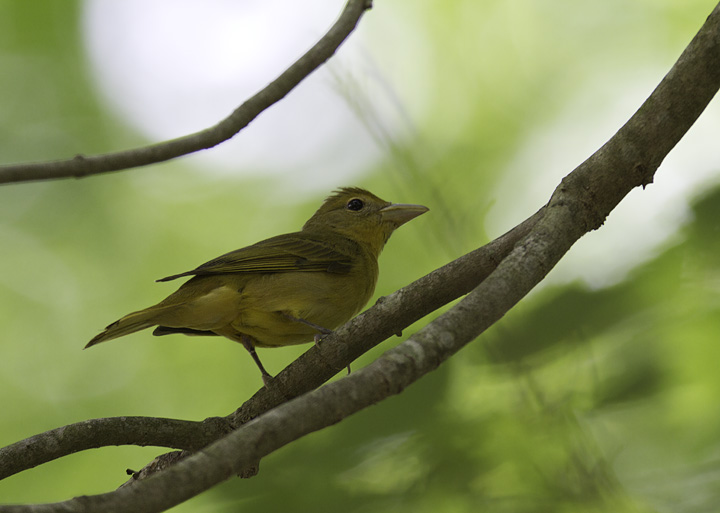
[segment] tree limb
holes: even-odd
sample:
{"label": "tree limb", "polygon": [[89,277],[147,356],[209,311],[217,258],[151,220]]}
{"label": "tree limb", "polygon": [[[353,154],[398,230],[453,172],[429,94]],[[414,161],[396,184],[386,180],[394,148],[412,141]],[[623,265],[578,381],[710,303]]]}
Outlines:
{"label": "tree limb", "polygon": [[306,77],[330,58],[355,28],[365,11],[371,8],[372,0],[349,0],[336,22],[324,36],[309,50],[272,82],[241,105],[229,116],[213,126],[189,135],[139,148],[98,155],[77,155],[73,158],[46,162],[27,163],[0,166],[0,184],[65,178],[72,177],[79,178],[97,174],[139,167],[169,160],[201,150],[213,147],[231,138],[244,128],[262,112],[285,96]]}
{"label": "tree limb", "polygon": [[0,449],[0,480],[22,471],[61,457],[84,450],[102,447],[123,445],[156,446],[191,450],[198,449],[226,434],[231,430],[227,420],[215,417],[199,422],[162,418],[134,416],[92,419],[72,424],[51,430],[20,441]]}

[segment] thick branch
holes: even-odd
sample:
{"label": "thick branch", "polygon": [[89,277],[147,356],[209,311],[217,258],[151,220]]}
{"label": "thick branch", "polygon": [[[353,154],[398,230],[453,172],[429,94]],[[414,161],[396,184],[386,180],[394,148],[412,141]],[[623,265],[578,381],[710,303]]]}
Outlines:
{"label": "thick branch", "polygon": [[100,155],[84,156],[79,154],[73,158],[55,161],[0,166],[0,184],[86,176],[144,166],[169,160],[201,150],[213,147],[229,139],[243,129],[263,111],[284,97],[306,77],[330,58],[355,28],[364,12],[372,6],[371,0],[348,0],[346,6],[333,26],[317,43],[284,72],[262,90],[246,101],[229,116],[212,127],[175,139],[139,148]]}

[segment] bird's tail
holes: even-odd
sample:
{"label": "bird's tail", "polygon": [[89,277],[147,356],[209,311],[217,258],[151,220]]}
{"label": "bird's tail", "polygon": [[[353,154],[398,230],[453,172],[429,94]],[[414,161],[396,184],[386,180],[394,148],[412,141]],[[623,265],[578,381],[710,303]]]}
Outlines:
{"label": "bird's tail", "polygon": [[147,309],[131,313],[114,322],[106,327],[104,331],[94,337],[84,348],[90,347],[99,343],[117,338],[157,325],[155,318],[158,314],[157,307],[152,307]]}

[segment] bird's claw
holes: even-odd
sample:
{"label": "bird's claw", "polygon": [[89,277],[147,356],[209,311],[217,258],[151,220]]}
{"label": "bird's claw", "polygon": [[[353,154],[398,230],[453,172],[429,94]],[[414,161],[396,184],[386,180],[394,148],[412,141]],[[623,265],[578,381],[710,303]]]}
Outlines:
{"label": "bird's claw", "polygon": [[274,381],[274,377],[268,373],[264,373],[266,374],[262,374],[262,378],[265,388],[269,388],[273,385]]}

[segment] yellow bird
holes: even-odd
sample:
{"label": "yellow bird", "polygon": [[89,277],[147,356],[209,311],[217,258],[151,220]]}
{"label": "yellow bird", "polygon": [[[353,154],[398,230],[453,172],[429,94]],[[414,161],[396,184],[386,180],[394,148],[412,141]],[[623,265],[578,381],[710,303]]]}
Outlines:
{"label": "yellow bird", "polygon": [[155,326],[154,334],[220,335],[242,344],[250,353],[258,367],[266,384],[271,377],[260,361],[254,347],[275,347],[316,341],[356,315],[372,297],[378,277],[378,257],[393,231],[403,224],[427,211],[428,207],[411,204],[392,204],[361,188],[347,187],[332,193],[299,232],[283,234],[231,252],[204,263],[196,269],[157,280],[167,281],[192,275],[178,290],[156,305],[129,314],[108,326],[84,347],[90,346]]}

